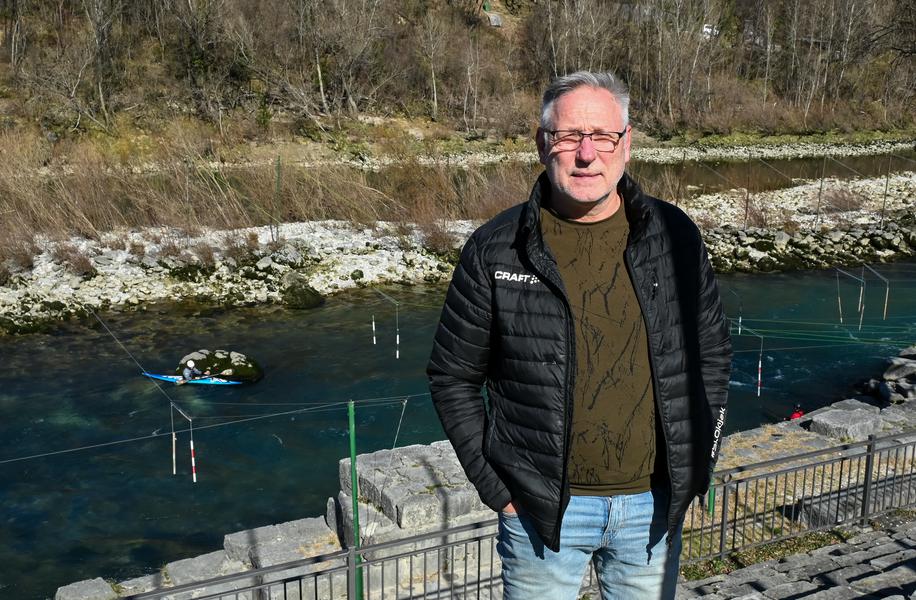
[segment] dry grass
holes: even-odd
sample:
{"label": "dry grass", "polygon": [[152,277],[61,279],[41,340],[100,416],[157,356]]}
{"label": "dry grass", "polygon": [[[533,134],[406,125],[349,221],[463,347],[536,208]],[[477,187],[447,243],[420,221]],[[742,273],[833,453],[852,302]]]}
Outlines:
{"label": "dry grass", "polygon": [[83,277],[91,277],[98,273],[90,257],[74,245],[66,242],[60,242],[54,246],[51,255],[54,261],[63,266],[71,273]]}
{"label": "dry grass", "polygon": [[[444,233],[442,219],[485,219],[526,198],[537,167],[513,164],[463,170],[442,166],[425,166],[411,160],[374,174],[345,166],[276,169],[275,164],[246,168],[227,168],[212,159],[220,157],[221,150],[213,144],[208,132],[190,128],[184,139],[173,131],[174,148],[160,151],[157,171],[138,175],[125,168],[126,157],[117,151],[87,142],[72,144],[67,157],[59,147],[53,157],[40,136],[0,133],[0,154],[10,159],[0,165],[0,214],[11,216],[0,221],[0,261],[9,260],[14,268],[29,268],[34,251],[33,236],[40,233],[54,239],[66,239],[75,235],[90,239],[112,239],[113,232],[142,228],[166,228],[182,232],[187,239],[206,228],[229,230],[295,221],[337,219],[368,227],[380,220],[418,224],[431,248],[443,249],[453,244]],[[160,255],[172,257],[190,249],[187,240],[165,240]],[[130,247],[126,237],[115,247]]]}
{"label": "dry grass", "polygon": [[867,201],[866,197],[845,187],[832,187],[826,188],[825,185],[822,210],[826,213],[833,214],[861,210]]}

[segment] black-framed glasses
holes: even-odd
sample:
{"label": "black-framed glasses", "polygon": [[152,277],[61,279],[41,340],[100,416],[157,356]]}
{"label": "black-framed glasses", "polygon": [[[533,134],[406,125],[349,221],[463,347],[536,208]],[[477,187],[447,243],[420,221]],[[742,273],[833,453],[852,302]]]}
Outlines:
{"label": "black-framed glasses", "polygon": [[627,132],[628,126],[625,129],[619,132],[608,132],[600,131],[586,132],[575,130],[546,130],[550,137],[552,147],[557,150],[564,151],[574,150],[578,149],[584,138],[589,136],[596,151],[605,152],[613,152]]}

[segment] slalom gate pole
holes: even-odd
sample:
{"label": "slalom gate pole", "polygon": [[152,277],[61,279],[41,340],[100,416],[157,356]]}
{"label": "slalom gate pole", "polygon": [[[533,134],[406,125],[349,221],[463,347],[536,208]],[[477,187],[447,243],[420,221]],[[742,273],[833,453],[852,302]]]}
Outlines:
{"label": "slalom gate pole", "polygon": [[[354,546],[356,550],[360,550],[360,535],[358,499],[359,493],[357,471],[356,438],[355,425],[355,410],[354,403],[351,399],[348,403],[348,424],[350,451],[350,466],[352,507],[353,513],[353,530]],[[363,596],[363,576],[361,564],[362,560],[361,555],[357,553],[355,558],[356,570],[356,600],[362,600]]]}

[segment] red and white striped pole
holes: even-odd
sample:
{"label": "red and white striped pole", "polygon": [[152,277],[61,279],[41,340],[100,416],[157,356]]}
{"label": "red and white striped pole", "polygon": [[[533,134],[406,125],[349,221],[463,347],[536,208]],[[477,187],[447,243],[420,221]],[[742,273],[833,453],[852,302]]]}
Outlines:
{"label": "red and white striped pole", "polygon": [[195,457],[194,444],[193,439],[190,442],[191,463],[192,471],[192,479],[195,484],[197,481],[196,466]]}
{"label": "red and white striped pole", "polygon": [[761,335],[760,350],[758,361],[758,370],[757,391],[757,395],[758,399],[761,395],[762,379],[762,367],[763,345],[763,338]]}
{"label": "red and white striped pole", "polygon": [[194,447],[193,432],[193,421],[189,418],[190,445],[191,462],[192,474],[192,479],[193,483],[197,482],[196,464],[196,460]]}

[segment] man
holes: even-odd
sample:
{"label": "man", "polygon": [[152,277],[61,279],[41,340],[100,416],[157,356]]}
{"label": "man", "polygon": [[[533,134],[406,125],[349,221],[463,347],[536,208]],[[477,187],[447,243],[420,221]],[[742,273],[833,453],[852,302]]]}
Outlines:
{"label": "man", "polygon": [[179,385],[184,384],[194,379],[197,379],[203,376],[209,376],[210,372],[209,370],[202,372],[196,368],[194,360],[188,360],[185,367],[182,371],[182,378],[176,382]]}
{"label": "man", "polygon": [[[538,178],[527,202],[509,209],[478,229],[465,245],[445,302],[428,369],[433,402],[464,469],[485,504],[500,513],[498,549],[502,564],[505,599],[575,599],[589,560],[594,560],[604,599],[673,598],[677,573],[681,526],[689,503],[707,490],[724,421],[731,356],[730,338],[715,280],[697,227],[676,207],[648,196],[624,172],[631,150],[627,87],[612,74],[580,72],[554,80],[545,92],[536,143],[546,172]],[[487,404],[480,390],[486,384]]]}

